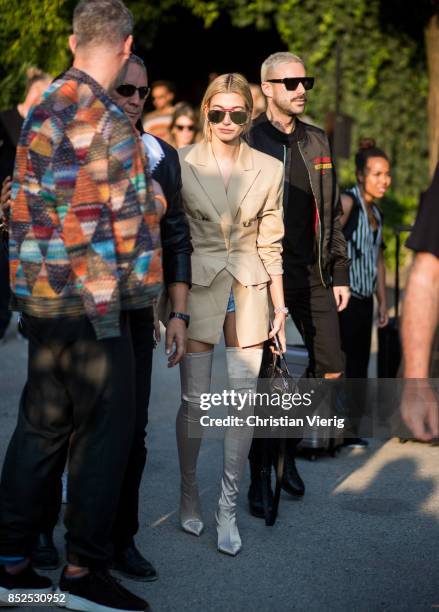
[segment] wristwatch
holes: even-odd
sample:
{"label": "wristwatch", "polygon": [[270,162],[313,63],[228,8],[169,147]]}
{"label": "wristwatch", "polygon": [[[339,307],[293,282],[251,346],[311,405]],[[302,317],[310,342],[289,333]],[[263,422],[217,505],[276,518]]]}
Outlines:
{"label": "wristwatch", "polygon": [[189,325],[190,319],[190,315],[180,312],[176,312],[172,311],[169,316],[169,320],[173,318],[177,318],[183,320],[185,323],[187,328]]}
{"label": "wristwatch", "polygon": [[286,315],[286,317],[289,313],[289,309],[287,307],[283,306],[284,307],[276,307],[274,308],[274,312],[275,314],[282,313]]}

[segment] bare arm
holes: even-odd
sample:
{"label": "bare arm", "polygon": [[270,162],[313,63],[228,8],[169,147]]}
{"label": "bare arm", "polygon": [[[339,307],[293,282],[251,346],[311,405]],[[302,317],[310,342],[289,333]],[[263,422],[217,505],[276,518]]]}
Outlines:
{"label": "bare arm", "polygon": [[416,256],[415,261],[410,274],[403,306],[402,335],[404,357],[405,361],[404,374],[406,381],[400,407],[402,418],[411,431],[415,439],[428,441],[439,436],[439,414],[437,397],[428,380],[430,356],[432,343],[438,319],[439,259],[430,253],[420,252]]}
{"label": "bare arm", "polygon": [[378,257],[377,268],[377,283],[376,294],[378,302],[378,327],[385,327],[388,323],[387,303],[386,292],[386,273],[384,255],[381,249]]}
{"label": "bare arm", "polygon": [[[280,275],[271,275],[270,292],[272,302],[275,307],[285,307],[283,285],[283,277]],[[273,328],[269,335],[270,338],[277,334],[278,334],[280,343],[284,353],[286,348],[285,321],[286,317],[284,313],[276,313],[273,324]]]}
{"label": "bare arm", "polygon": [[[168,356],[168,367],[172,367],[178,364],[184,355],[187,338],[187,330],[185,322],[178,318],[172,318],[168,323],[166,330],[166,353]],[[169,285],[168,290],[172,311],[176,312],[187,313],[187,300],[189,288],[188,284],[183,282],[177,282]],[[172,348],[175,343],[175,350],[172,354]]]}
{"label": "bare arm", "polygon": [[404,376],[408,378],[428,378],[428,373],[431,349],[433,338],[438,321],[439,303],[439,259],[430,253],[417,253],[410,275],[405,296],[403,308],[402,329],[402,339],[405,363]]}
{"label": "bare arm", "polygon": [[341,194],[340,199],[343,211],[339,218],[339,221],[342,228],[345,226],[350,215],[352,210],[354,201],[353,201],[352,197],[346,194]]}

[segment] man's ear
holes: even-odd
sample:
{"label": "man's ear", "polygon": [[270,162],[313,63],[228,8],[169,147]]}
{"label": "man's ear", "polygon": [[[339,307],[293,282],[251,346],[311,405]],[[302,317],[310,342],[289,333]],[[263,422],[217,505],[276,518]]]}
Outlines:
{"label": "man's ear", "polygon": [[361,186],[364,182],[364,174],[361,172],[357,172],[356,175],[357,181]]}
{"label": "man's ear", "polygon": [[272,89],[272,85],[269,83],[265,81],[261,83],[261,88],[263,93],[265,97],[269,98],[273,97]]}
{"label": "man's ear", "polygon": [[70,35],[68,40],[70,49],[74,56],[77,48],[77,40],[76,35],[72,34],[73,35]]}
{"label": "man's ear", "polygon": [[123,49],[123,53],[124,57],[128,59],[131,53],[131,50],[133,42],[133,36],[131,35],[125,39]]}

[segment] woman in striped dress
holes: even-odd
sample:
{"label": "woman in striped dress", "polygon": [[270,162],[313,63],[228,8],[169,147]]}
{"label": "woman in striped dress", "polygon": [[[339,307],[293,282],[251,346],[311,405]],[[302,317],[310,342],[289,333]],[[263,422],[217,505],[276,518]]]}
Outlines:
{"label": "woman in striped dress", "polygon": [[[377,148],[373,139],[363,139],[355,158],[357,184],[342,194],[341,198],[343,209],[341,223],[348,247],[348,254],[351,260],[350,277],[351,298],[346,309],[339,313],[342,347],[346,358],[345,373],[347,378],[367,378],[370,352],[373,320],[373,295],[376,295],[378,303],[378,327],[384,327],[388,323],[382,229],[382,215],[378,202],[383,198],[391,183],[390,164],[386,154],[381,149]],[[351,446],[366,446],[367,442],[358,438],[346,438],[345,444]]]}

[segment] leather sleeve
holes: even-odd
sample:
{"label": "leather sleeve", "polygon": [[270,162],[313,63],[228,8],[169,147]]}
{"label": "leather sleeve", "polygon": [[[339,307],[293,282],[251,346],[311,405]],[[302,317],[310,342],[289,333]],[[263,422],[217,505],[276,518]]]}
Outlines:
{"label": "leather sleeve", "polygon": [[164,147],[165,155],[157,170],[153,172],[153,177],[161,184],[167,200],[168,208],[160,223],[163,259],[163,265],[164,281],[167,286],[176,282],[183,282],[191,286],[191,259],[192,247],[189,226],[182,204],[181,189],[182,185],[181,178],[181,169],[177,152],[169,146]]}
{"label": "leather sleeve", "polygon": [[340,223],[340,218],[343,213],[338,185],[335,170],[333,170],[333,222],[331,246],[333,286],[349,286],[349,273],[350,261],[347,252],[347,244]]}

